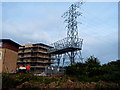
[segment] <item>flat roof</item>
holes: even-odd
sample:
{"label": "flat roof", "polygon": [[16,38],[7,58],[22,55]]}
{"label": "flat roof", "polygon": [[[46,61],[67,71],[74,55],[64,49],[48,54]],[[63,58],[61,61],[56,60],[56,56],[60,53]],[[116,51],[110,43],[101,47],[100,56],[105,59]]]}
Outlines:
{"label": "flat roof", "polygon": [[3,42],[10,43],[16,46],[20,47],[21,45],[17,43],[10,39],[0,39],[0,42]]}
{"label": "flat roof", "polygon": [[37,43],[32,45],[40,45],[52,48],[54,47],[41,43]]}

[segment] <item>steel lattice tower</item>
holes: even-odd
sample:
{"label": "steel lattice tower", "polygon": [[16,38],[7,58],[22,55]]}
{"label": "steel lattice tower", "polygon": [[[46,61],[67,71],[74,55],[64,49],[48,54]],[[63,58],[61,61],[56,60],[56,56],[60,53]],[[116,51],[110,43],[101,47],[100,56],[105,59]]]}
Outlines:
{"label": "steel lattice tower", "polygon": [[[67,23],[67,25],[66,26],[68,30],[67,33],[67,40],[70,46],[70,47],[74,47],[76,43],[77,45],[78,41],[78,31],[77,22],[78,24],[77,20],[78,16],[82,15],[83,14],[76,10],[80,7],[78,6],[82,4],[82,1],[81,3],[77,3],[73,4],[70,6],[68,11],[64,13],[62,17],[66,19],[63,21]],[[75,55],[75,51],[71,51],[69,55],[70,57],[71,63],[74,63],[74,58],[76,54]]]}
{"label": "steel lattice tower", "polygon": [[48,51],[55,56],[58,61],[58,65],[60,64],[60,60],[63,56],[63,65],[64,63],[66,54],[67,56],[68,54],[71,63],[72,65],[75,61],[75,58],[77,54],[81,59],[81,55],[82,45],[83,39],[80,39],[78,36],[78,28],[77,24],[78,24],[77,18],[83,14],[79,12],[78,9],[82,4],[82,2],[77,2],[79,3],[75,3],[70,6],[68,11],[65,12],[62,16],[64,19],[65,24],[66,22],[67,32],[67,37],[52,44],[50,44],[54,47]]}

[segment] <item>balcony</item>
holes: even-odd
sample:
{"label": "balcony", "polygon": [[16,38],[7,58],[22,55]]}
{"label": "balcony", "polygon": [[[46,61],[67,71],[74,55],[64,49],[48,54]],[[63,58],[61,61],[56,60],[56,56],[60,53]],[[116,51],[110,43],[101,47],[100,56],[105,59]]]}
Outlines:
{"label": "balcony", "polygon": [[45,68],[47,66],[31,66],[31,68]]}
{"label": "balcony", "polygon": [[48,50],[48,52],[52,54],[61,54],[67,52],[78,50],[81,50],[82,48],[83,39],[79,38],[74,39],[76,40],[71,40],[71,38],[67,38],[69,37],[65,38],[56,42],[50,45],[53,47],[55,47]]}

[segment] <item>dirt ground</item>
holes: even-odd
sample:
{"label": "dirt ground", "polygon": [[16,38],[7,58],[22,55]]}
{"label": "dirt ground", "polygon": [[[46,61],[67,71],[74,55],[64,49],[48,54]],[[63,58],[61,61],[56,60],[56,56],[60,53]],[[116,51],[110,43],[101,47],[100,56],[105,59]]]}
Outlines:
{"label": "dirt ground", "polygon": [[24,82],[24,83],[16,87],[17,88],[25,88],[23,87],[28,88],[36,87],[41,88],[74,88],[87,89],[87,90],[90,89],[88,90],[93,89],[102,88],[106,88],[110,89],[111,88],[115,88],[119,89],[119,84],[110,82],[105,82],[101,81],[97,82],[84,82],[86,83],[80,82],[74,82],[70,80],[67,81],[63,83],[64,82],[61,83],[57,81],[53,82],[49,83],[51,84],[37,83],[38,84],[34,85],[33,84],[28,82]]}

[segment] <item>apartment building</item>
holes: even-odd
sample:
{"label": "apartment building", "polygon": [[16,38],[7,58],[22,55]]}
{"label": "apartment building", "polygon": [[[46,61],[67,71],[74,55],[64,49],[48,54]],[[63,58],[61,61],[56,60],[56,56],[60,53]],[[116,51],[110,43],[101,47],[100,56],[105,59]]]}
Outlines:
{"label": "apartment building", "polygon": [[48,49],[51,48],[53,48],[49,46],[41,43],[36,43],[38,44],[27,44],[23,46],[19,47],[18,56],[18,61],[17,62],[18,66],[21,65],[30,65],[31,67],[31,72],[35,73],[39,73],[45,70],[45,66],[50,66],[52,64],[50,58],[51,60],[51,57],[49,53],[48,54]]}
{"label": "apartment building", "polygon": [[16,66],[18,54],[18,50],[20,46],[19,44],[9,39],[0,39],[0,73],[16,73]]}

